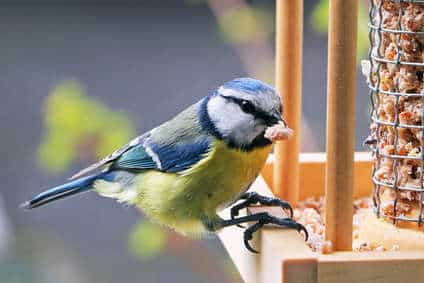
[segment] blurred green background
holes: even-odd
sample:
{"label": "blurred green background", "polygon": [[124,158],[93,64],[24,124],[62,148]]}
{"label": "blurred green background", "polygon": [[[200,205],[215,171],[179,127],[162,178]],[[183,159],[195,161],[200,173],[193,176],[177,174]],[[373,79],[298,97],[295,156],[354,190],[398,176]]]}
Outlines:
{"label": "blurred green background", "polygon": [[[94,194],[87,194],[29,212],[19,209],[18,204],[42,190],[62,182],[82,167],[104,156],[137,135],[168,119],[222,83],[235,77],[252,76],[273,83],[275,1],[212,0],[124,1],[114,0],[90,1],[64,0],[50,2],[16,0],[12,2],[0,1],[0,59],[2,70],[0,81],[0,117],[2,166],[0,172],[2,183],[0,191],[0,282],[13,283],[90,282],[242,282],[217,238],[211,237],[201,240],[187,239],[165,228],[159,227],[144,219],[140,212]],[[325,142],[325,101],[328,0],[305,1],[302,151],[323,151]],[[368,99],[364,79],[358,75],[357,122],[357,150],[362,150],[360,142],[368,133]],[[358,59],[367,57],[367,1],[361,1],[359,17]]]}

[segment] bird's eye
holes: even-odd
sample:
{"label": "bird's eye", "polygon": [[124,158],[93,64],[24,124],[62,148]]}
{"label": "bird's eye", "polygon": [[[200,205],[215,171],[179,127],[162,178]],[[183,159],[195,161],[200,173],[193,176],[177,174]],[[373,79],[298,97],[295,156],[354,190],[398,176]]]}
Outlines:
{"label": "bird's eye", "polygon": [[253,113],[255,112],[255,108],[253,104],[250,102],[246,100],[242,100],[244,101],[241,101],[240,106],[242,111],[248,113]]}

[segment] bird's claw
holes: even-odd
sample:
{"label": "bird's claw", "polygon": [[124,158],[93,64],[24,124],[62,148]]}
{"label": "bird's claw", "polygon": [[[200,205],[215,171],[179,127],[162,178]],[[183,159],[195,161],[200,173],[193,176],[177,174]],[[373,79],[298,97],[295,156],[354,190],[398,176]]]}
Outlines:
{"label": "bird's claw", "polygon": [[[289,210],[289,218],[293,218],[293,209],[290,204],[280,199],[273,197],[262,196],[255,192],[248,192],[239,197],[245,201],[235,205],[231,208],[230,215],[231,213],[231,219],[235,219],[235,216],[238,216],[240,210],[248,207],[255,204],[259,204],[267,206],[278,206],[285,210]],[[237,226],[241,228],[246,228],[238,223]]]}
{"label": "bird's claw", "polygon": [[253,233],[255,232],[264,226],[264,223],[260,221],[255,224],[247,228],[244,232],[244,242],[246,249],[253,253],[259,253],[258,251],[251,247],[249,241],[253,239]]}
{"label": "bird's claw", "polygon": [[[248,207],[250,204],[246,202],[248,201],[244,201],[231,207],[230,214],[231,219],[233,220],[236,218],[234,217],[239,215],[239,211],[244,208]],[[242,228],[246,228],[246,227],[240,224],[236,224],[237,227]]]}
{"label": "bird's claw", "polygon": [[273,224],[282,227],[292,228],[296,229],[299,233],[303,231],[305,237],[305,241],[309,240],[308,239],[308,233],[306,229],[302,224],[298,223],[290,218],[279,218],[266,214],[256,223],[247,228],[244,232],[244,243],[246,248],[253,253],[259,253],[258,251],[252,248],[249,242],[253,238],[253,234],[261,228],[266,224]]}
{"label": "bird's claw", "polygon": [[[259,253],[250,245],[249,241],[253,239],[253,234],[265,225],[268,224],[273,224],[282,227],[294,228],[299,232],[303,232],[305,235],[305,242],[308,238],[308,233],[305,227],[301,224],[293,220],[293,210],[289,203],[274,197],[262,196],[255,192],[248,192],[243,194],[239,199],[243,201],[233,206],[230,211],[231,222],[238,227],[245,228],[244,235],[244,242],[246,249],[254,253]],[[250,215],[245,217],[248,218],[242,222],[240,218],[236,218],[239,214],[240,210],[257,204],[260,204],[266,206],[279,206],[284,210],[288,210],[289,217],[285,218],[279,218],[271,215],[265,212]],[[247,228],[239,224],[243,222],[257,222]]]}

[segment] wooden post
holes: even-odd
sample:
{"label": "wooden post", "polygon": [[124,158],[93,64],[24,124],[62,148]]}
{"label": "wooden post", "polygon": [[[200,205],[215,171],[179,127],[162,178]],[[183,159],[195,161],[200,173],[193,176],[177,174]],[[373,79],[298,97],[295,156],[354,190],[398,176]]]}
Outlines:
{"label": "wooden post", "polygon": [[294,130],[294,135],[288,142],[278,143],[275,147],[275,151],[274,182],[273,186],[275,195],[290,202],[292,205],[296,205],[299,199],[299,159],[301,120],[301,88],[303,25],[303,0],[276,0],[276,88],[282,97],[284,106],[284,115],[289,127]]}
{"label": "wooden post", "polygon": [[329,20],[328,59],[327,104],[327,142],[326,149],[327,153],[326,176],[326,214],[325,218],[326,232],[326,239],[332,241],[335,251],[351,250],[352,246],[353,188],[353,178],[355,111],[356,57],[356,47],[358,0],[330,0]]}

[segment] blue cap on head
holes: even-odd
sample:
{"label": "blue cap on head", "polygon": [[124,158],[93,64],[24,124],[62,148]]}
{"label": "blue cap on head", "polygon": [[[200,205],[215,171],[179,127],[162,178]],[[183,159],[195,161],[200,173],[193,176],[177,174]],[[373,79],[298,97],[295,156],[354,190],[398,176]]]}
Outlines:
{"label": "blue cap on head", "polygon": [[232,80],[225,83],[223,85],[224,88],[233,89],[239,91],[252,93],[271,92],[271,93],[275,92],[274,88],[258,80],[250,78],[239,78]]}

